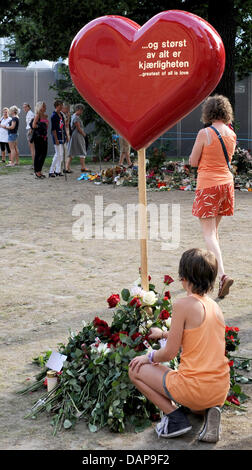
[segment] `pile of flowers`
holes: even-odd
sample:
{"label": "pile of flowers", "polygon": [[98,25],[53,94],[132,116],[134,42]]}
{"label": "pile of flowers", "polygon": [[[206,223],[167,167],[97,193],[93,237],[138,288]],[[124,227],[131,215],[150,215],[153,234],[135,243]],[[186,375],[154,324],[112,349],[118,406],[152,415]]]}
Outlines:
{"label": "pile of flowers", "polygon": [[243,370],[250,371],[250,363],[251,359],[242,357],[237,355],[233,356],[232,353],[238,349],[240,343],[239,334],[239,328],[226,326],[225,329],[225,333],[226,349],[225,353],[229,360],[230,372],[230,388],[228,396],[225,405],[229,406],[234,405],[239,407],[239,409],[243,409],[242,404],[247,400],[248,396],[242,392],[240,384],[252,383],[252,379],[239,373],[239,370]]}
{"label": "pile of flowers", "polygon": [[[78,333],[71,332],[67,345],[59,344],[59,352],[67,356],[62,370],[58,375],[58,381],[56,387],[50,392],[45,391],[32,407],[27,417],[36,417],[39,413],[46,412],[51,415],[55,434],[60,428],[70,429],[79,419],[84,418],[87,422],[91,432],[95,432],[104,426],[115,432],[123,432],[127,428],[138,432],[150,425],[153,420],[159,419],[159,410],[142,395],[131,383],[128,376],[128,366],[131,359],[137,355],[146,354],[149,348],[158,349],[162,346],[150,340],[149,333],[151,327],[158,327],[165,331],[170,328],[172,312],[172,303],[169,285],[174,281],[171,276],[165,275],[163,280],[164,284],[162,293],[158,294],[149,276],[149,291],[144,291],[139,284],[140,279],[129,289],[123,289],[120,294],[112,294],[107,300],[109,308],[114,309],[111,325],[97,315],[89,324],[83,323],[83,329]],[[226,404],[236,406],[242,393],[237,388],[236,377],[232,361],[231,352],[237,349],[239,343],[238,328],[226,328],[226,353],[230,361],[231,379],[230,394]],[[33,360],[43,368],[36,377],[36,381],[18,393],[25,393],[44,388],[46,384],[45,380],[47,369],[45,365],[51,352],[47,352]],[[179,355],[168,363],[169,367],[176,369],[179,364]]]}
{"label": "pile of flowers", "polygon": [[[155,147],[151,154],[149,154],[146,163],[146,185],[148,190],[155,191],[165,191],[174,190],[193,191],[196,189],[197,177],[197,169],[192,167],[183,160],[177,161],[168,161],[165,153]],[[103,170],[99,173],[91,172],[85,173],[80,176],[78,180],[90,181],[96,184],[114,184],[118,186],[138,186],[138,166],[135,162],[131,168],[122,167],[116,164],[112,167]],[[252,191],[252,157],[250,151],[237,146],[232,160],[232,164],[234,175],[235,189],[243,191]]]}
{"label": "pile of flowers", "polygon": [[249,150],[243,149],[237,145],[234,155],[232,159],[232,165],[237,174],[246,173],[250,171],[251,173],[252,169],[252,157]]}

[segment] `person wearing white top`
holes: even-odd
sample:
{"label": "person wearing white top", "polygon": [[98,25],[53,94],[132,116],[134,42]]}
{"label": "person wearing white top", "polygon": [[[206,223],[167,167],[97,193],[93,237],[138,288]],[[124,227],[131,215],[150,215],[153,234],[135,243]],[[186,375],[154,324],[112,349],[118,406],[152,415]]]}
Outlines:
{"label": "person wearing white top", "polygon": [[0,119],[0,136],[1,154],[2,160],[3,164],[6,160],[6,156],[5,151],[6,149],[9,155],[10,154],[10,150],[8,142],[8,130],[3,127],[8,126],[8,125],[11,120],[9,116],[9,110],[7,107],[3,108],[3,115]]}
{"label": "person wearing white top", "polygon": [[35,149],[34,142],[30,142],[30,138],[32,133],[32,129],[30,125],[31,120],[33,119],[35,115],[34,114],[31,109],[31,107],[28,103],[24,103],[23,106],[23,110],[25,111],[26,115],[26,131],[27,141],[29,146],[32,159],[32,166],[34,166]]}

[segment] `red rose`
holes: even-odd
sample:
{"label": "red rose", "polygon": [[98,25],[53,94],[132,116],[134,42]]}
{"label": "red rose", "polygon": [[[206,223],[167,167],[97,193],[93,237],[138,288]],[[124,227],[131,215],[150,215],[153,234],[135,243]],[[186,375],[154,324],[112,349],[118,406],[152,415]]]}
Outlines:
{"label": "red rose", "polygon": [[173,278],[172,277],[168,275],[164,275],[164,283],[168,285],[173,282],[174,282]]}
{"label": "red rose", "polygon": [[135,306],[137,308],[141,307],[141,302],[139,298],[138,297],[134,297],[130,302],[131,307],[132,306]]}
{"label": "red rose", "polygon": [[238,406],[240,406],[240,403],[236,396],[234,395],[234,394],[227,397],[227,401],[229,401],[229,402],[234,404]]}
{"label": "red rose", "polygon": [[166,291],[164,294],[164,296],[168,298],[169,299],[171,299],[171,296],[170,291]]}
{"label": "red rose", "polygon": [[163,320],[168,319],[170,317],[170,313],[165,309],[163,309],[160,313],[159,318]]}
{"label": "red rose", "polygon": [[98,317],[95,317],[93,321],[93,325],[96,327],[100,326],[107,327],[108,327],[108,326],[107,322],[102,320]]}
{"label": "red rose", "polygon": [[103,335],[101,336],[109,337],[111,333],[110,331],[110,327],[106,326],[107,327],[101,326],[100,325],[97,329],[97,333]]}
{"label": "red rose", "polygon": [[116,306],[120,301],[120,296],[117,294],[113,294],[107,299],[108,305],[109,303],[109,308],[112,308]]}
{"label": "red rose", "polygon": [[115,345],[116,343],[120,341],[120,338],[118,333],[113,333],[115,334],[112,334],[110,338],[111,342],[111,343]]}
{"label": "red rose", "polygon": [[135,340],[135,339],[142,336],[141,333],[137,332],[135,333],[131,336],[131,337],[134,342]]}

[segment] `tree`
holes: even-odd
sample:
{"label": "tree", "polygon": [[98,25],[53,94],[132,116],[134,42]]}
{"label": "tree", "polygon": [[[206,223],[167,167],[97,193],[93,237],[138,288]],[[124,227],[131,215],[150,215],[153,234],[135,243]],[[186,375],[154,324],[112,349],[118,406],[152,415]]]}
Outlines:
{"label": "tree", "polygon": [[93,0],[89,2],[85,0],[60,0],[27,0],[12,2],[5,0],[1,0],[0,9],[0,36],[12,36],[18,56],[24,65],[31,61],[45,59],[56,61],[59,57],[66,58],[73,38],[82,27],[94,18],[108,14],[126,16],[140,24],[144,24],[148,19],[161,11],[172,9],[180,9],[192,12],[206,19],[217,29],[223,40],[226,51],[226,69],[222,79],[215,91],[227,95],[234,106],[234,94],[235,72],[237,72],[239,79],[243,78],[246,74],[252,71],[252,58],[251,54],[252,36],[251,20],[252,16],[252,0],[208,0],[204,2],[197,0],[127,0],[123,1],[107,0]]}

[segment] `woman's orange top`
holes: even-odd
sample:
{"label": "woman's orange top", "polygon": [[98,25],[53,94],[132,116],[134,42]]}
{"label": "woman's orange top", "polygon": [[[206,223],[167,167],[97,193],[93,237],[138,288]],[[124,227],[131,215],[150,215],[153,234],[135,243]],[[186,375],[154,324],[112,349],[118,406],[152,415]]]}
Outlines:
{"label": "woman's orange top", "polygon": [[177,371],[173,370],[166,375],[166,387],[174,399],[179,403],[194,410],[200,410],[216,406],[222,406],[226,399],[230,385],[230,369],[228,363],[228,359],[225,355],[225,324],[217,317],[216,310],[216,303],[208,296],[203,297],[196,294],[191,294],[195,297],[202,303],[205,311],[205,317],[202,323],[199,327],[191,329],[184,329],[182,340],[182,350],[179,367]]}
{"label": "woman's orange top", "polygon": [[[214,130],[209,127],[205,129],[211,133],[212,142],[208,145],[204,145],[198,168],[197,185],[196,190],[210,187],[229,183],[233,181],[233,177],[228,167],[221,144]],[[222,136],[224,143],[226,147],[230,163],[234,154],[236,143],[236,134],[232,131],[232,136]]]}

